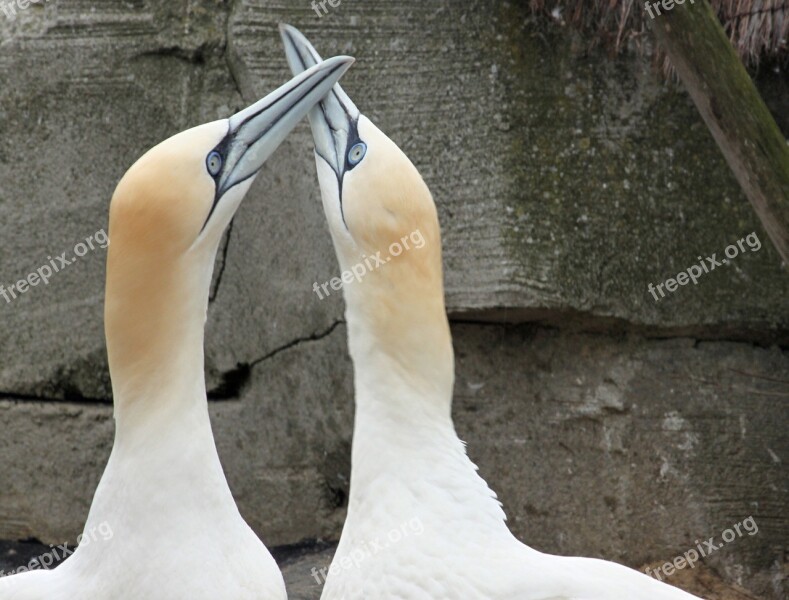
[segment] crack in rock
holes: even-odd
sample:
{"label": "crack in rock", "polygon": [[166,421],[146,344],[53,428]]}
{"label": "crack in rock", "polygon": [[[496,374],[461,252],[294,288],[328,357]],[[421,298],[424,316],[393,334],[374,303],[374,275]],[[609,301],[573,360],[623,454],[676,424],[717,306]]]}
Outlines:
{"label": "crack in rock", "polygon": [[449,309],[448,314],[450,325],[467,325],[485,327],[508,327],[531,326],[537,329],[555,330],[570,334],[575,333],[613,337],[624,335],[635,335],[650,341],[681,339],[695,340],[696,345],[706,342],[729,342],[761,348],[776,346],[782,350],[789,350],[789,329],[757,330],[749,326],[735,323],[717,323],[708,325],[678,326],[667,326],[649,325],[615,317],[601,316],[589,311],[547,308],[529,308],[509,309],[502,306],[497,308],[465,310]]}
{"label": "crack in rock", "polygon": [[250,363],[250,367],[254,367],[270,359],[283,352],[305,343],[309,343],[321,340],[329,336],[336,330],[339,325],[345,324],[344,320],[341,319],[336,321],[323,331],[314,333],[307,337],[298,338],[291,342],[273,350],[261,358]]}
{"label": "crack in rock", "polygon": [[201,66],[206,63],[206,58],[207,44],[203,43],[196,47],[192,48],[187,48],[177,45],[156,48],[151,50],[145,50],[134,55],[131,60],[150,57],[173,58],[183,61],[189,64]]}
{"label": "crack in rock", "polygon": [[221,374],[222,382],[207,394],[210,401],[225,401],[240,400],[242,394],[249,381],[253,368],[267,361],[284,352],[306,343],[316,342],[329,337],[341,325],[346,323],[341,319],[332,323],[328,328],[305,337],[301,337],[276,348],[260,358],[246,363],[239,363],[236,368],[225,372]]}
{"label": "crack in rock", "polygon": [[50,397],[38,396],[27,394],[19,394],[11,392],[4,392],[0,391],[0,401],[8,401],[30,403],[52,403],[78,405],[101,406],[101,405],[112,406],[114,401],[110,398],[91,398],[79,396],[69,397]]}

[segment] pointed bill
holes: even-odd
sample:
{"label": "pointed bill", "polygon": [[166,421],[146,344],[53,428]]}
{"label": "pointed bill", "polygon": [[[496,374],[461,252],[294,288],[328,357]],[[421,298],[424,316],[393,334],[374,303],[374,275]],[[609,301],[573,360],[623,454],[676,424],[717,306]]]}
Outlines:
{"label": "pointed bill", "polygon": [[219,181],[218,196],[237,184],[255,175],[298,123],[332,88],[353,63],[353,58],[341,56],[324,61],[315,61],[306,69],[300,70],[292,80],[251,106],[230,117],[225,162],[226,168]]}
{"label": "pointed bill", "polygon": [[[317,154],[323,158],[341,179],[347,168],[346,162],[350,141],[358,137],[356,129],[360,113],[358,109],[339,84],[335,84],[329,94],[310,111],[309,118],[313,133]],[[321,57],[306,37],[297,29],[289,25],[281,24],[280,29],[289,66],[295,75],[321,62]]]}

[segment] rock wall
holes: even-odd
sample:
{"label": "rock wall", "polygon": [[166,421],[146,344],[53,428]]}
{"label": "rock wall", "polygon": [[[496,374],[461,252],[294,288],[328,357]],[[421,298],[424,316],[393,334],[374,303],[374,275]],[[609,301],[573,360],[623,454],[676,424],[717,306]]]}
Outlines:
{"label": "rock wall", "polygon": [[[393,137],[417,164],[436,197],[444,230],[447,295],[459,362],[455,409],[459,431],[484,476],[499,493],[516,534],[542,551],[602,556],[635,566],[669,559],[752,515],[760,528],[711,554],[706,564],[765,598],[783,598],[787,524],[789,277],[685,93],[664,84],[636,53],[613,59],[567,29],[533,19],[522,2],[346,0],[319,18],[306,0],[288,5],[269,1],[59,0],[20,10],[13,22],[0,14],[0,281],[8,287],[106,227],[108,199],[124,170],[150,146],[185,128],[229,115],[290,78],[275,27],[282,20],[300,26],[325,56],[345,52],[359,59],[344,85],[361,109]],[[242,512],[271,546],[339,537],[347,495],[352,424],[352,383],[341,297],[317,300],[312,283],[330,280],[338,270],[321,212],[308,127],[303,124],[271,159],[234,221],[216,265],[207,336],[207,367],[215,431],[224,465]],[[102,332],[104,250],[98,248],[10,302],[0,300],[0,539],[72,540],[79,531],[113,440],[111,397]],[[657,302],[647,289],[754,233],[762,243]]]}

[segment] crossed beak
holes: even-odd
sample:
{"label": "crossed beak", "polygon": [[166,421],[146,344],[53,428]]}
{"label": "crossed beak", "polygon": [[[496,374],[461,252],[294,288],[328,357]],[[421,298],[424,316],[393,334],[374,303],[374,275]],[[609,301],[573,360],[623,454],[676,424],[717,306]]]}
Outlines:
{"label": "crossed beak", "polygon": [[284,85],[256,103],[229,118],[228,134],[214,150],[222,158],[222,168],[215,174],[216,186],[215,207],[221,197],[233,187],[255,176],[261,169],[266,161],[275,151],[298,123],[329,92],[354,62],[354,58],[342,56],[323,61],[319,61]]}
{"label": "crossed beak", "polygon": [[[358,138],[357,124],[361,113],[339,84],[335,84],[330,93],[321,100],[309,113],[309,119],[314,136],[316,153],[334,170],[340,183],[349,166],[346,159],[351,141]],[[279,27],[285,47],[286,55],[291,71],[295,74],[302,73],[320,63],[322,59],[308,39],[296,28],[284,24]]]}

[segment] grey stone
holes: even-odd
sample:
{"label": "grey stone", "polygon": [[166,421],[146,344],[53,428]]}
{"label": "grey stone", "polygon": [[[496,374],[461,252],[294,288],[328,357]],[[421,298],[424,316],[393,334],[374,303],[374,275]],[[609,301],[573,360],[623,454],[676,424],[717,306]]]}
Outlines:
{"label": "grey stone", "polygon": [[[12,22],[0,15],[0,280],[6,288],[107,225],[107,206],[115,184],[137,157],[164,138],[193,125],[228,116],[290,78],[275,27],[280,20],[300,26],[325,56],[347,52],[359,60],[343,84],[361,109],[398,142],[423,173],[437,200],[445,236],[447,294],[458,350],[457,424],[472,457],[503,500],[516,535],[544,551],[601,556],[636,566],[669,559],[753,514],[761,531],[727,546],[706,561],[725,578],[767,598],[783,598],[781,571],[787,536],[787,382],[789,378],[789,278],[685,93],[658,80],[647,61],[632,53],[613,59],[569,31],[531,18],[525,2],[423,0],[346,2],[319,19],[306,0],[299,6],[260,0],[61,1],[32,5]],[[262,172],[235,220],[217,260],[207,331],[207,368],[214,425],[221,457],[243,514],[270,547],[338,537],[344,517],[353,413],[351,368],[347,355],[341,296],[319,301],[311,288],[338,273],[320,204],[307,124],[299,127]],[[102,333],[104,251],[98,249],[10,303],[0,301],[0,539],[61,542],[78,534],[112,443],[111,391]],[[755,231],[763,245],[657,302],[646,290]],[[304,598],[315,597],[303,560],[290,556],[284,563],[304,585]],[[767,95],[778,99],[782,83],[764,79]]]}
{"label": "grey stone", "polygon": [[[276,30],[279,20],[299,24],[325,54],[348,52],[360,59],[345,85],[360,107],[397,141],[420,167],[439,204],[444,229],[448,304],[455,318],[503,321],[539,320],[554,324],[677,335],[786,342],[788,281],[771,246],[743,256],[657,303],[646,290],[649,283],[659,283],[754,231],[767,240],[686,95],[659,85],[647,62],[632,55],[612,61],[600,52],[589,52],[567,31],[536,26],[520,4],[434,1],[345,3],[320,20],[312,10],[268,2],[109,2],[99,7],[62,2],[31,6],[13,22],[0,19],[0,215],[2,283],[11,285],[106,225],[107,203],[117,179],[136,158],[161,139],[190,126],[231,114],[289,78]],[[302,125],[273,158],[241,210],[218,263],[209,328],[209,371],[212,389],[221,385],[223,375],[299,338],[320,333],[343,314],[340,297],[318,302],[311,285],[331,279],[338,271],[319,206],[308,128]],[[100,326],[104,251],[96,251],[6,306],[0,324],[0,391],[47,399],[110,398]]]}
{"label": "grey stone", "polygon": [[[459,435],[469,443],[469,454],[503,501],[512,530],[524,541],[545,552],[604,557],[636,567],[654,561],[665,562],[753,516],[759,528],[758,535],[741,535],[704,561],[728,579],[768,598],[780,598],[782,545],[787,536],[786,405],[789,360],[786,351],[743,343],[565,333],[541,326],[456,325],[454,329],[458,368],[455,413]],[[242,514],[271,547],[319,538],[338,539],[347,499],[352,418],[351,366],[346,356],[343,324],[321,339],[301,342],[253,366],[239,400],[213,403],[212,416],[221,457]],[[111,444],[110,407],[0,402],[0,419],[7,433],[0,442],[0,540],[35,536],[47,542],[73,538],[80,529]]]}

